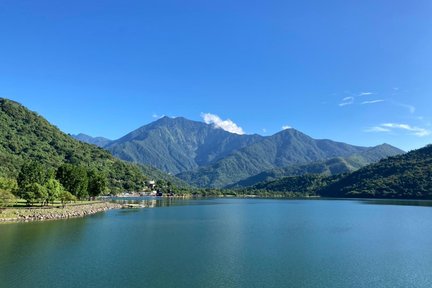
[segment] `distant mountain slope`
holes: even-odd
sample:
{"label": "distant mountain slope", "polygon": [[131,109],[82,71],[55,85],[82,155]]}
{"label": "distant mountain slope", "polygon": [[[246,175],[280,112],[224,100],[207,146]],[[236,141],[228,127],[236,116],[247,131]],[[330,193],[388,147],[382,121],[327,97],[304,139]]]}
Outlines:
{"label": "distant mountain slope", "polygon": [[92,144],[102,148],[109,144],[112,140],[102,137],[94,137],[81,133],[77,134],[79,135],[70,135],[75,139],[85,143]]}
{"label": "distant mountain slope", "polygon": [[354,171],[369,164],[376,162],[386,156],[396,156],[404,152],[399,149],[387,144],[376,146],[365,150],[357,154],[344,158],[338,157],[323,161],[300,165],[295,165],[267,170],[258,174],[247,178],[228,186],[228,188],[243,187],[251,186],[261,182],[273,181],[279,178],[291,176],[298,176],[308,174],[317,174],[325,176],[335,175]]}
{"label": "distant mountain slope", "polygon": [[171,175],[160,170],[149,165],[138,164],[139,167],[146,177],[151,180],[162,180],[166,182],[170,182],[173,185],[178,188],[193,188],[190,184],[173,175]]}
{"label": "distant mountain slope", "polygon": [[382,160],[377,163],[365,167],[318,191],[319,195],[331,197],[365,197],[388,198],[409,198],[432,199],[432,144],[426,147],[401,155]]}
{"label": "distant mountain slope", "polygon": [[261,194],[265,192],[269,195],[283,195],[289,197],[299,197],[318,196],[317,193],[318,190],[339,180],[342,176],[340,175],[326,176],[315,174],[305,174],[307,175],[296,176],[292,176],[280,178],[272,181],[262,182],[252,186],[240,189],[241,194],[254,194],[256,193]]}
{"label": "distant mountain slope", "polygon": [[121,159],[142,164],[148,164],[167,172],[174,174],[195,169],[214,162],[225,157],[235,151],[261,140],[264,137],[257,135],[241,135],[233,134],[204,123],[188,120],[182,117],[174,118],[165,117],[148,125],[146,125],[109,144],[105,148]]}
{"label": "distant mountain slope", "polygon": [[[354,146],[348,144],[326,140],[316,140],[294,129],[288,129],[241,149],[209,166],[201,168],[195,171],[186,172],[176,175],[187,182],[203,187],[224,187],[235,183],[241,180],[246,179],[261,172],[279,167],[283,167],[303,165],[313,162],[324,161],[331,158],[340,157],[347,158],[351,156],[358,155],[358,160],[365,162],[360,167],[370,163],[372,159],[385,157],[403,152],[403,151],[385,144],[383,147],[378,146],[371,150],[371,148]],[[370,155],[367,151],[371,151]],[[357,161],[352,160],[353,163]]]}
{"label": "distant mountain slope", "polygon": [[56,127],[50,124],[47,120],[16,102],[4,98],[0,98],[0,176],[9,177],[16,177],[22,164],[31,161],[37,161],[51,168],[56,168],[65,163],[78,163],[96,169],[105,173],[108,177],[110,187],[112,192],[119,191],[139,189],[143,184],[144,176],[139,167],[120,160],[114,157],[108,152],[102,149],[76,140],[62,132]]}
{"label": "distant mountain slope", "polygon": [[281,178],[285,177],[294,176],[299,176],[307,174],[315,174],[324,176],[328,176],[340,174],[354,171],[359,168],[364,166],[360,166],[356,163],[350,163],[348,159],[337,157],[326,161],[314,162],[309,164],[299,165],[295,165],[286,167],[270,169],[253,176],[249,177],[238,182],[228,186],[228,188],[245,187],[252,186],[257,184],[261,182],[267,182],[274,181]]}

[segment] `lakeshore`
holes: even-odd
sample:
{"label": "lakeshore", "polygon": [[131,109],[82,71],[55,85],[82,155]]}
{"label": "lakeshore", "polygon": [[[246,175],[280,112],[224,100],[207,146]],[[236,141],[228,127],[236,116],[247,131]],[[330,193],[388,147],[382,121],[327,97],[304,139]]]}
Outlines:
{"label": "lakeshore", "polygon": [[26,222],[39,221],[53,220],[73,218],[82,217],[105,211],[113,209],[117,209],[126,208],[121,203],[105,202],[99,202],[82,204],[72,205],[68,205],[64,207],[24,207],[20,208],[12,207],[0,209],[0,223]]}

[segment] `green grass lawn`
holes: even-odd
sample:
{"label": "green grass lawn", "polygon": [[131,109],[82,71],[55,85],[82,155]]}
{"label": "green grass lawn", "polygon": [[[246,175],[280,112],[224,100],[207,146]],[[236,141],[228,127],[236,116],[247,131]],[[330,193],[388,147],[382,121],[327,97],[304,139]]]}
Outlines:
{"label": "green grass lawn", "polygon": [[[23,199],[17,199],[14,203],[10,203],[10,205],[4,208],[17,208],[24,207],[22,208],[35,207],[41,207],[41,204],[42,203],[35,203],[31,206],[28,206],[27,201]],[[66,206],[74,206],[79,205],[92,204],[101,202],[102,201],[94,200],[78,200],[78,201],[67,203]],[[43,207],[61,207],[63,206],[61,202],[59,201],[54,201],[54,202],[47,205],[42,206]]]}

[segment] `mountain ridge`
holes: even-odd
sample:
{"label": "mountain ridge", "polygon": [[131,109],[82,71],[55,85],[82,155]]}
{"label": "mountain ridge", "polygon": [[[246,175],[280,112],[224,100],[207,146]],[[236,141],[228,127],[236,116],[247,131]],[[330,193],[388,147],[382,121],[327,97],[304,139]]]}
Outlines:
{"label": "mountain ridge", "polygon": [[71,134],[70,136],[77,140],[81,141],[82,142],[95,145],[99,147],[103,148],[113,141],[113,140],[103,137],[93,137],[89,135],[82,133],[78,133],[80,134]]}
{"label": "mountain ridge", "polygon": [[136,163],[150,165],[176,176],[187,182],[200,187],[208,187],[219,188],[227,186],[267,170],[295,165],[299,165],[328,160],[339,157],[346,158],[357,154],[362,166],[383,158],[405,152],[395,147],[383,144],[373,147],[363,147],[325,139],[315,139],[293,128],[283,130],[270,136],[262,136],[257,134],[245,135],[240,135],[228,132],[214,125],[179,117],[174,118],[164,117],[134,130],[120,138],[103,147],[114,155],[124,160]]}

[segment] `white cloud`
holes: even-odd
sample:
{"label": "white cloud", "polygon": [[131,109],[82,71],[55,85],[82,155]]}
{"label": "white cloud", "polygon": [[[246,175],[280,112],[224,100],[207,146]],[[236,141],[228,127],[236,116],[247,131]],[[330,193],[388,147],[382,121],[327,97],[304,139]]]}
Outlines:
{"label": "white cloud", "polygon": [[341,107],[353,104],[354,102],[354,97],[351,96],[343,98],[341,103],[338,105]]}
{"label": "white cloud", "polygon": [[410,133],[408,134],[414,135],[419,137],[423,137],[431,135],[431,131],[427,129],[419,127],[408,125],[410,124],[392,123],[383,123],[378,126],[372,127],[365,130],[367,132],[393,132],[396,130],[400,130],[405,131]]}
{"label": "white cloud", "polygon": [[268,129],[264,128],[262,130],[263,133],[266,133],[268,131],[266,130]]}
{"label": "white cloud", "polygon": [[230,119],[224,120],[223,120],[218,116],[214,114],[208,113],[201,113],[201,116],[206,124],[213,124],[215,127],[220,128],[231,133],[233,133],[241,135],[245,134],[245,133],[241,127],[240,127]]}
{"label": "white cloud", "polygon": [[358,95],[361,96],[367,96],[372,95],[375,93],[371,92],[362,92]]}
{"label": "white cloud", "polygon": [[369,104],[373,104],[383,102],[385,101],[381,99],[377,99],[377,100],[364,101],[361,103],[362,105]]}
{"label": "white cloud", "polygon": [[369,128],[364,131],[366,132],[388,132],[392,131],[390,129],[379,126],[376,126]]}
{"label": "white cloud", "polygon": [[292,127],[288,125],[283,125],[282,128],[282,130],[292,129]]}
{"label": "white cloud", "polygon": [[159,115],[155,113],[153,113],[152,117],[156,119],[159,119],[164,117],[166,115]]}

